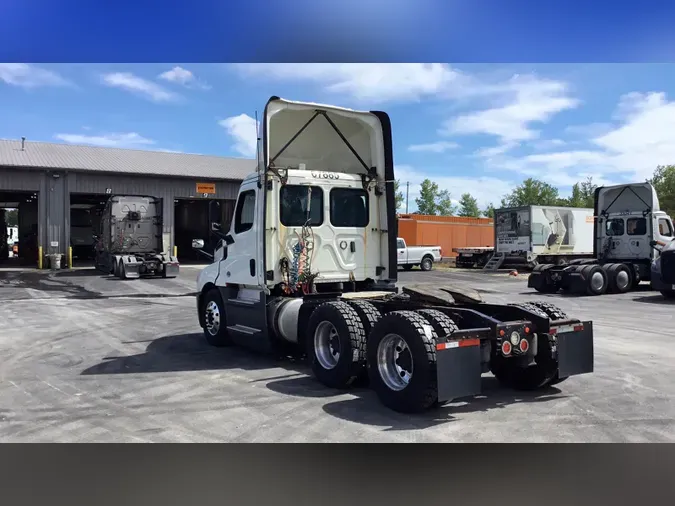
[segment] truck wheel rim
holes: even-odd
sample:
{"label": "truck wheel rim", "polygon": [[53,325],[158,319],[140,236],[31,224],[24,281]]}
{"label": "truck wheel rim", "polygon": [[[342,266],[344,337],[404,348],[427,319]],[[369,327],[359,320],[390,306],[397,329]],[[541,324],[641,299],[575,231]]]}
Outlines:
{"label": "truck wheel rim", "polygon": [[205,320],[207,330],[211,335],[215,335],[218,333],[220,326],[220,313],[218,305],[214,301],[210,301],[207,305],[206,310],[206,316]]}
{"label": "truck wheel rim", "polygon": [[591,280],[591,287],[595,290],[600,290],[602,287],[604,283],[604,278],[602,274],[603,273],[597,272],[592,275]]}
{"label": "truck wheel rim", "polygon": [[629,282],[629,273],[624,270],[622,270],[617,273],[616,280],[617,285],[620,289],[624,289],[628,286]]}
{"label": "truck wheel rim", "polygon": [[337,366],[340,356],[340,345],[338,332],[333,324],[328,321],[323,321],[318,325],[314,335],[314,341],[315,355],[320,365],[325,369],[330,370]]}
{"label": "truck wheel rim", "polygon": [[426,270],[430,269],[430,264],[432,263],[428,260],[425,260],[423,263],[424,267]]}
{"label": "truck wheel rim", "polygon": [[388,334],[383,338],[378,347],[377,356],[377,365],[380,376],[383,381],[388,388],[395,391],[400,391],[406,388],[412,378],[413,370],[413,366],[412,355],[408,346],[404,339],[400,336],[396,334]]}

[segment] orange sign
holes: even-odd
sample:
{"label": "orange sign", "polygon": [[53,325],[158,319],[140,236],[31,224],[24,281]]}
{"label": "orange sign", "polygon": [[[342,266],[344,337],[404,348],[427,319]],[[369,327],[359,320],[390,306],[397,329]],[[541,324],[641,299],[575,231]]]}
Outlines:
{"label": "orange sign", "polygon": [[196,186],[196,193],[203,194],[215,194],[216,192],[216,187],[215,183],[197,183]]}
{"label": "orange sign", "polygon": [[586,216],[586,222],[589,223],[593,223],[595,221],[595,217],[593,216]]}

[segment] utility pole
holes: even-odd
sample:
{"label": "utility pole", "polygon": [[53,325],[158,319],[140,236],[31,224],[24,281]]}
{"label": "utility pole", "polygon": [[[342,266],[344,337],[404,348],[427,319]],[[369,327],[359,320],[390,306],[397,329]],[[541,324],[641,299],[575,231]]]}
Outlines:
{"label": "utility pole", "polygon": [[409,180],[406,184],[406,214],[408,214],[409,193]]}

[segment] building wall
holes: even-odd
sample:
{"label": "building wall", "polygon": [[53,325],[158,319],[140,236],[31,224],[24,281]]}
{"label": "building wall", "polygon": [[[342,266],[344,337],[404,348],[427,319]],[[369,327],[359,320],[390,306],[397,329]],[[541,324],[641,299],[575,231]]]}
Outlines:
{"label": "building wall", "polygon": [[[42,245],[45,253],[65,253],[70,240],[70,193],[105,194],[109,191],[114,194],[144,194],[163,199],[164,243],[164,251],[170,251],[174,245],[173,227],[174,217],[174,198],[204,198],[203,195],[197,193],[197,183],[215,183],[215,194],[209,194],[206,198],[234,200],[238,194],[239,181],[216,181],[207,179],[169,178],[133,176],[122,174],[102,174],[81,172],[49,171],[0,167],[0,191],[39,191],[38,209],[39,217],[38,230],[39,244]],[[51,242],[58,242],[58,247],[50,247]]]}

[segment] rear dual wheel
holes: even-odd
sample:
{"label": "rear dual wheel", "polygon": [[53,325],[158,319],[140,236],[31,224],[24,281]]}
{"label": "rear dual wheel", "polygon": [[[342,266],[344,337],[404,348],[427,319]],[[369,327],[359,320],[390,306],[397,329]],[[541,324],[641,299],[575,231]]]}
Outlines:
{"label": "rear dual wheel", "polygon": [[365,369],[371,387],[384,405],[395,411],[408,413],[423,411],[437,403],[436,348],[436,337],[451,334],[457,327],[448,316],[438,310],[404,311],[395,311],[382,316],[373,305],[366,301],[326,302],[316,308],[311,315],[308,328],[307,351],[314,375],[323,384],[329,387],[342,389],[353,385]]}

